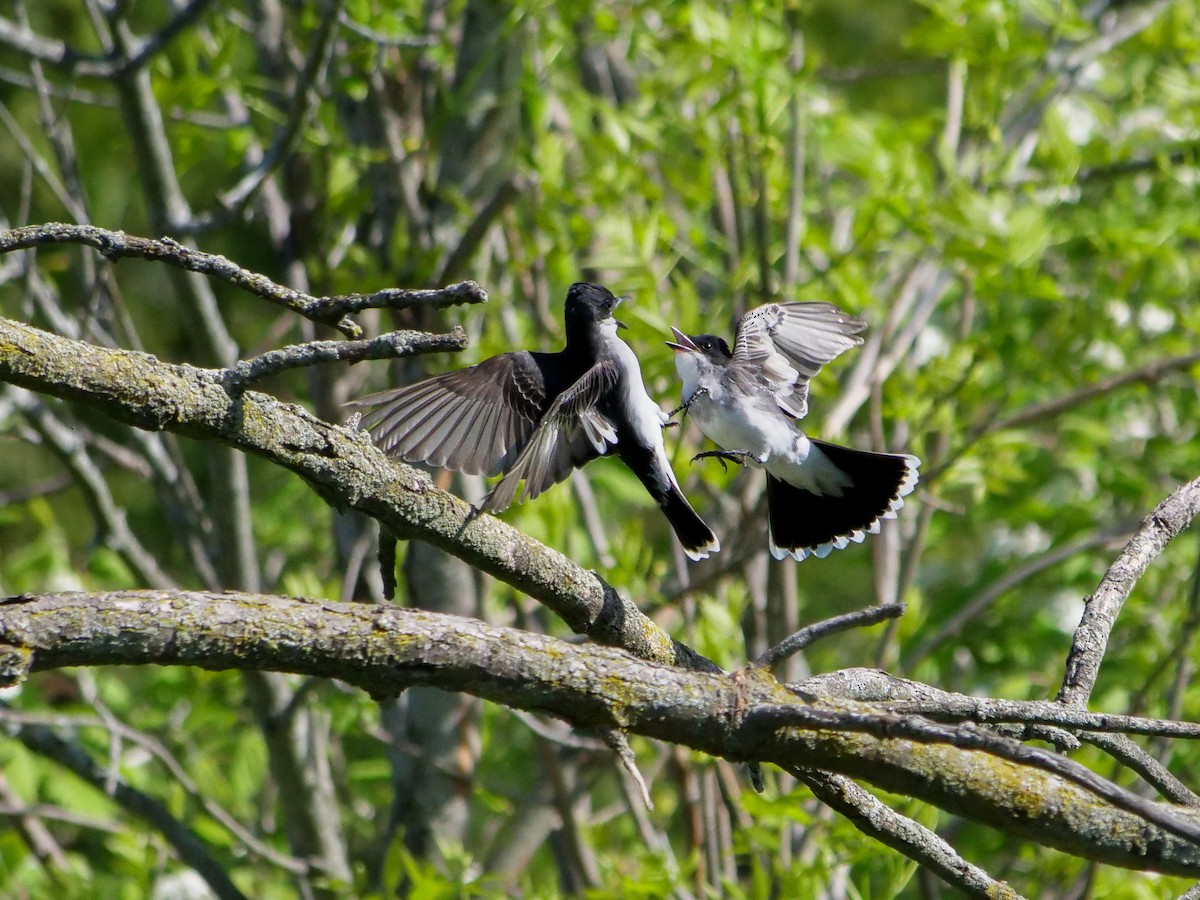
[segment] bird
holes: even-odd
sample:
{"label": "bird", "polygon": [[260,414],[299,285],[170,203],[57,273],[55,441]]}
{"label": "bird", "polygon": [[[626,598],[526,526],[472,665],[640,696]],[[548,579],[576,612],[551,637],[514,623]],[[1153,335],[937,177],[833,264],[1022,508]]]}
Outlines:
{"label": "bird", "polygon": [[705,436],[722,449],[698,454],[694,459],[714,457],[766,469],[770,553],[777,559],[820,557],[879,532],[882,519],[894,518],[917,483],[920,461],[915,456],[864,451],[812,439],[794,424],[808,413],[808,383],[825,364],[864,341],[858,335],[867,324],[824,302],[778,302],[755,307],[737,321],[733,350],[723,338],[710,334],[688,335],[672,326],[676,370],[682,381],[683,407]]}
{"label": "bird", "polygon": [[614,453],[636,475],[664,513],[689,558],[699,561],[720,550],[717,537],[684,497],[667,456],[662,432],[668,417],[645,389],[637,356],[617,332],[625,326],[612,315],[623,300],[603,285],[579,282],[569,287],[564,306],[565,347],[559,352],[513,351],[492,357],[472,366],[358,399],[348,405],[372,408],[359,420],[378,447],[390,456],[470,474],[502,477],[477,510],[499,513],[517,499],[523,481],[522,498],[532,499],[594,458]]}

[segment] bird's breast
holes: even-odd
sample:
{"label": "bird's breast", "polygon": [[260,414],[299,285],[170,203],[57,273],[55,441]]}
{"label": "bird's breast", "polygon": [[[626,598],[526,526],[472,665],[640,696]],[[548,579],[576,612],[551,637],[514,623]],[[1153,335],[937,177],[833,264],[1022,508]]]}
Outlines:
{"label": "bird's breast", "polygon": [[697,398],[690,411],[701,431],[722,449],[746,451],[763,460],[791,453],[799,433],[772,403],[763,403],[761,398],[733,393],[723,389],[723,385]]}

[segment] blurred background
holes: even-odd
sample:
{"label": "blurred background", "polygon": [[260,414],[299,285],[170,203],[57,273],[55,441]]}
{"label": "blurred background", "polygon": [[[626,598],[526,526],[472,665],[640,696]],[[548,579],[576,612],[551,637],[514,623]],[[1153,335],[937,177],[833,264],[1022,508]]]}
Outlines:
{"label": "blurred background", "polygon": [[[1200,473],[1198,372],[1200,7],[1194,0],[1070,3],[946,0],[918,2],[381,2],[6,0],[0,6],[0,226],[67,220],[184,242],[316,296],[477,280],[491,295],[487,306],[361,317],[368,332],[464,325],[472,341],[461,355],[293,371],[260,387],[339,422],[347,399],[515,348],[560,348],[562,300],[571,281],[595,279],[632,298],[620,309],[651,393],[667,410],[679,404],[668,326],[731,335],[736,316],[763,301],[826,300],[869,322],[865,345],[835,362],[814,382],[806,431],[823,439],[921,456],[921,482],[896,521],[861,545],[797,564],[767,557],[762,473],[688,461],[707,445],[691,425],[666,435],[685,492],[722,538],[720,555],[689,565],[643,490],[619,462],[604,460],[504,518],[615,584],[676,637],[732,668],[805,623],[873,603],[909,603],[897,626],[838,636],[789,661],[788,678],[864,664],[964,693],[1019,699],[1053,698],[1083,601],[1138,523],[1171,489]],[[204,886],[173,848],[166,821],[192,829],[209,861],[252,897],[379,895],[447,896],[938,897],[939,884],[774,773],[757,796],[738,767],[672,747],[634,741],[657,806],[648,814],[607,747],[556,722],[425,689],[382,704],[335,684],[274,675],[150,669],[46,673],[5,694],[0,712],[0,893],[10,896],[184,897]],[[133,587],[239,588],[372,603],[380,599],[373,523],[334,512],[293,474],[220,448],[125,428],[89,410],[8,387],[0,391],[0,589],[5,593]],[[112,265],[86,247],[0,255],[0,312],[57,333],[207,367],[332,333],[229,286],[137,260]],[[1198,544],[1194,528],[1166,550],[1126,605],[1093,697],[1093,710],[1195,719]],[[1110,869],[1013,840],[924,804],[890,798],[978,865],[1032,897],[1172,897],[1183,881]],[[527,597],[424,545],[401,545],[399,602],[564,635],[567,628]],[[1185,782],[1198,783],[1200,755],[1183,745],[1151,747]],[[441,474],[439,483],[471,500],[484,483]],[[151,797],[168,818],[147,818],[121,796]],[[1127,775],[1085,752],[1078,758],[1125,783]]]}

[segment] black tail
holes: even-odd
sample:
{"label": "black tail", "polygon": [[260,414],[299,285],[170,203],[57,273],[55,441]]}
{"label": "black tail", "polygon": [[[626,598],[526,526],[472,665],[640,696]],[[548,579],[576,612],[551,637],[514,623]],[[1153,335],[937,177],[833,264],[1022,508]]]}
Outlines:
{"label": "black tail", "polygon": [[861,542],[867,534],[878,533],[882,519],[893,517],[917,484],[920,461],[912,456],[861,451],[813,440],[811,444],[848,477],[849,483],[838,496],[817,494],[768,475],[767,489],[771,552],[778,560],[790,555],[801,561],[810,554],[823,558],[835,549],[843,549],[850,541]]}
{"label": "black tail", "polygon": [[664,497],[659,500],[660,505],[689,558],[696,561],[706,558],[712,553],[719,551],[720,545],[716,536],[699,515],[695,512],[679,489],[672,485]]}
{"label": "black tail", "polygon": [[639,479],[664,513],[689,558],[696,561],[706,558],[720,549],[718,538],[691,506],[680,490],[665,458],[652,447],[644,446],[633,440],[617,443],[617,452],[624,463]]}

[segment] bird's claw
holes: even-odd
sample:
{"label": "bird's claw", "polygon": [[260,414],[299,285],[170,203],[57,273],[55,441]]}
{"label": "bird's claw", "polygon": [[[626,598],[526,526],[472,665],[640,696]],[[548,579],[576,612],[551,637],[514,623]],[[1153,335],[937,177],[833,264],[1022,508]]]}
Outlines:
{"label": "bird's claw", "polygon": [[691,459],[692,464],[701,459],[716,458],[722,464],[723,472],[728,470],[727,461],[742,465],[746,465],[757,459],[753,453],[743,450],[715,450],[698,453]]}

